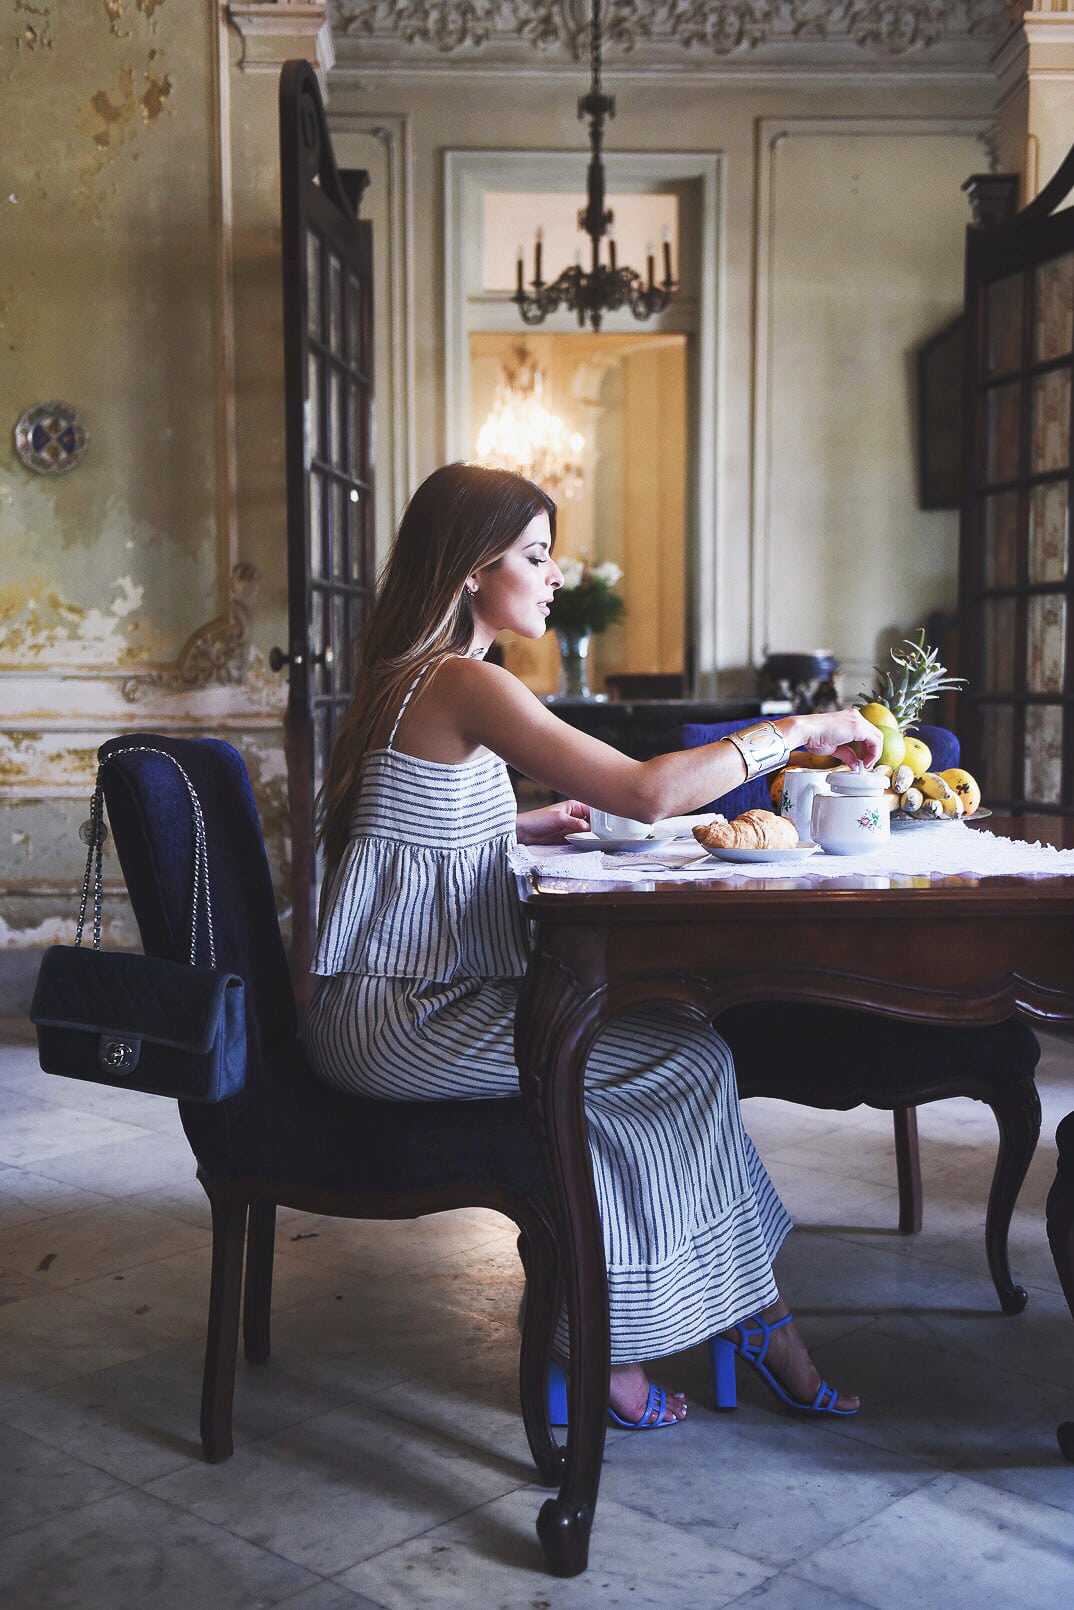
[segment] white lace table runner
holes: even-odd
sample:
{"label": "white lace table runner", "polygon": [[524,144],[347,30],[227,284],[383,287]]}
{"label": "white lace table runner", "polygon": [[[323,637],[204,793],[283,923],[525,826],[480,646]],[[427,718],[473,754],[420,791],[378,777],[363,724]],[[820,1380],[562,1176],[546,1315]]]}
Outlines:
{"label": "white lace table runner", "polygon": [[936,823],[898,832],[879,851],[855,856],[829,855],[822,851],[801,860],[740,863],[719,860],[703,852],[693,839],[675,839],[661,850],[612,852],[574,850],[567,846],[516,846],[510,853],[510,865],[518,873],[540,872],[541,877],[603,882],[686,882],[698,879],[777,878],[816,881],[858,875],[892,876],[965,875],[976,877],[1007,875],[1054,877],[1074,874],[1074,850],[1058,850],[1051,846],[1008,839],[958,823]]}

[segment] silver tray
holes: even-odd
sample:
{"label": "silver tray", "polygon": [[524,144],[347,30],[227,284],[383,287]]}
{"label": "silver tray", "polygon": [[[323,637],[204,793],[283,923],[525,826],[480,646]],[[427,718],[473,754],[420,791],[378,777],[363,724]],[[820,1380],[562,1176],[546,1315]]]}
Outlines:
{"label": "silver tray", "polygon": [[970,817],[947,816],[937,817],[930,814],[918,813],[909,814],[897,811],[891,812],[890,825],[893,832],[929,826],[937,827],[955,825],[963,825],[972,826],[993,816],[991,810],[986,807],[979,807]]}

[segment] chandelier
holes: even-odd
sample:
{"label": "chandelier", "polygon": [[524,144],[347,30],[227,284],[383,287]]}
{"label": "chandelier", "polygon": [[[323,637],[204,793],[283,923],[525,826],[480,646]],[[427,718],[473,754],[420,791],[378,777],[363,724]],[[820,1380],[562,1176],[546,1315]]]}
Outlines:
{"label": "chandelier", "polygon": [[514,363],[507,362],[497,386],[493,407],[478,436],[476,446],[477,460],[490,466],[513,470],[558,496],[569,499],[578,495],[584,478],[581,457],[585,444],[582,434],[570,430],[544,404],[544,375],[527,347],[521,342],[514,350]]}
{"label": "chandelier", "polygon": [[[542,278],[542,231],[537,229],[533,281],[528,290],[524,284],[524,267],[521,249],[518,256],[516,290],[512,299],[526,324],[538,324],[561,306],[576,313],[580,328],[588,321],[594,331],[600,331],[603,313],[628,307],[637,319],[645,319],[666,309],[679,284],[672,277],[670,237],[666,229],[663,236],[663,281],[655,283],[653,248],[648,249],[646,279],[633,269],[617,266],[615,240],[610,230],[614,220],[612,211],[605,208],[605,174],[601,155],[605,118],[615,117],[615,98],[603,94],[601,86],[601,35],[600,0],[593,0],[591,28],[591,84],[589,94],[578,101],[578,115],[589,119],[590,158],[587,182],[587,208],[579,214],[578,225],[591,239],[591,263],[588,272],[577,262],[548,284]],[[607,263],[601,261],[601,241],[607,236]]]}

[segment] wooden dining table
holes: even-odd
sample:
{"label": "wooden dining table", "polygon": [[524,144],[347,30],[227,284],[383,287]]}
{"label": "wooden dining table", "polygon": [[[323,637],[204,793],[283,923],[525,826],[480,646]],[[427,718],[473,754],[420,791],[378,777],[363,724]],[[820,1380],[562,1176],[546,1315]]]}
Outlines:
{"label": "wooden dining table", "polygon": [[[609,1326],[604,1255],[588,1150],[583,1098],[586,1060],[595,1039],[613,1018],[643,1005],[666,1002],[710,1023],[733,1004],[763,1000],[823,1003],[937,1025],[994,1024],[1018,1013],[1041,1025],[1074,1025],[1074,876],[854,875],[819,881],[804,874],[790,878],[738,877],[621,884],[519,874],[519,896],[534,927],[534,947],[516,1018],[516,1050],[521,1086],[545,1145],[554,1188],[571,1341],[568,1389],[569,1423],[559,1491],[541,1507],[536,1528],[550,1572],[569,1577],[586,1569],[604,1445],[609,1376]],[[1005,837],[1074,848],[1074,821],[1056,817],[993,818],[988,829]]]}

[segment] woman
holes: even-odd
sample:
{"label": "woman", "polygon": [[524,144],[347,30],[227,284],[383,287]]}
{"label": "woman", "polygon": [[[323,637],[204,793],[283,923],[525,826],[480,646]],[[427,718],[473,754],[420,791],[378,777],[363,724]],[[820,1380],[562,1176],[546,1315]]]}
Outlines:
{"label": "woman", "polygon": [[[527,935],[505,854],[512,841],[547,844],[588,826],[588,806],[646,821],[695,810],[801,747],[858,764],[876,761],[880,737],[856,710],[784,719],[702,748],[637,762],[567,725],[505,669],[482,661],[499,632],[539,639],[562,576],[554,561],[555,505],[538,486],[507,472],[458,463],[438,470],[417,490],[403,518],[359,651],[355,696],[338,733],[320,802],[320,831],[328,869],[305,1042],[318,1076],[346,1091],[395,1099],[477,1098],[518,1093],[511,1033],[527,956]],[[791,1225],[742,1126],[730,1051],[715,1032],[669,1010],[648,1009],[621,1017],[600,1036],[588,1063],[585,1104],[609,1276],[612,1412],[619,1422],[642,1428],[674,1423],[686,1414],[685,1398],[650,1386],[643,1363],[722,1332],[791,1406],[851,1414],[859,1404],[822,1384],[776,1286],[771,1263]],[[507,765],[569,798],[517,817]]]}

